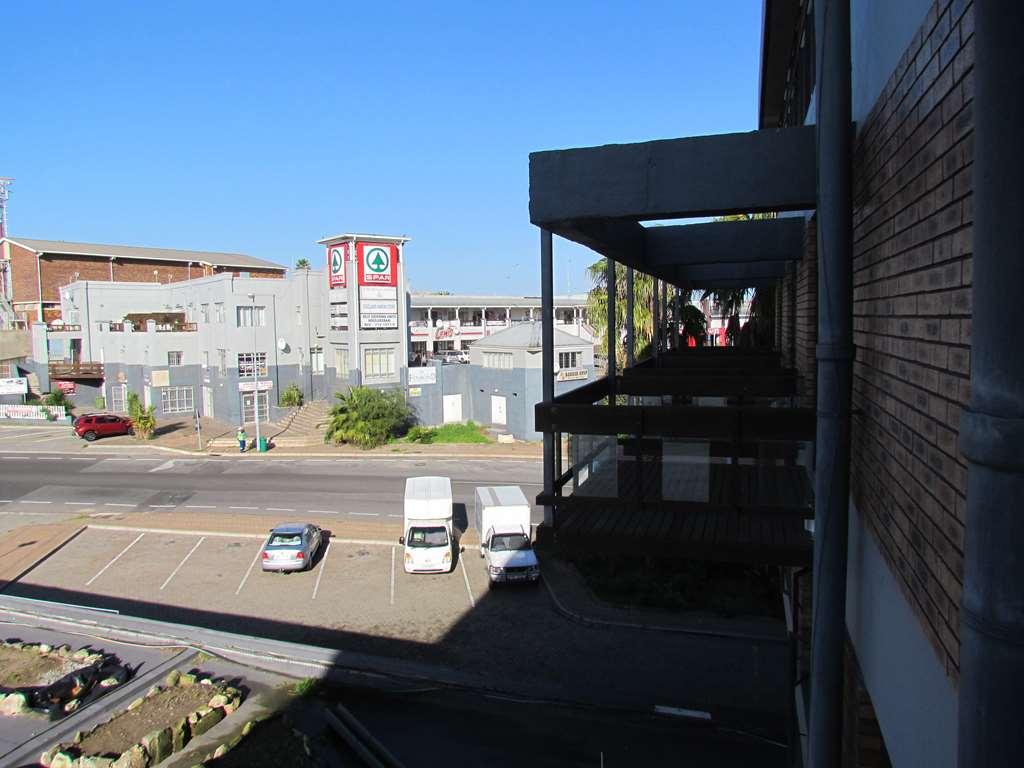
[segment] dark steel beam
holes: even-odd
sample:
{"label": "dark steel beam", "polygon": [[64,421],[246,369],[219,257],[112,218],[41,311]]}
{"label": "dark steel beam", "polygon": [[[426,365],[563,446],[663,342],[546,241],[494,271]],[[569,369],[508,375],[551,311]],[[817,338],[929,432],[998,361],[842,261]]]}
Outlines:
{"label": "dark steel beam", "polygon": [[606,328],[608,376],[607,377],[609,404],[614,405],[615,398],[616,354],[618,335],[616,320],[617,307],[616,262],[609,257],[606,262],[606,270],[607,324]]}
{"label": "dark steel beam", "polygon": [[1019,131],[1024,119],[1024,103],[1019,96],[1024,67],[1020,46],[1024,33],[1024,5],[1017,0],[989,0],[973,4],[975,25],[973,177],[974,202],[970,403],[960,418],[960,447],[968,462],[962,601],[960,609],[960,676],[958,690],[958,768],[997,768],[1021,764],[1024,746],[1020,699],[1024,684],[1024,518],[1020,507],[1024,494],[1024,360],[1016,318],[1024,291],[1024,219],[1021,215],[1024,150]]}
{"label": "dark steel beam", "polygon": [[817,252],[818,256],[817,343],[817,424],[815,448],[815,503],[810,724],[809,729],[809,764],[817,768],[837,768],[842,764],[843,724],[843,682],[847,561],[853,344],[852,321],[852,172],[850,0],[818,0],[814,15],[817,65]]}
{"label": "dark steel beam", "polygon": [[813,126],[780,129],[530,153],[530,216],[533,223],[546,227],[574,220],[607,218],[612,219],[651,220],[735,213],[802,210],[812,209],[816,203],[815,130]]}
{"label": "dark steel beam", "polygon": [[785,275],[787,261],[760,261],[749,263],[718,263],[668,266],[662,267],[676,284],[713,284],[718,280],[737,281],[766,281],[781,280]]}
{"label": "dark steel beam", "polygon": [[634,322],[635,306],[634,283],[634,271],[632,267],[627,267],[626,272],[626,300],[625,333],[626,365],[628,369],[633,366],[635,362],[635,331]]}
{"label": "dark steel beam", "polygon": [[654,226],[643,229],[645,245],[642,255],[643,262],[651,266],[798,260],[802,255],[804,232],[804,220],[801,216],[766,220],[736,221],[669,226]]}
{"label": "dark steel beam", "polygon": [[[553,237],[550,231],[541,228],[541,278],[542,370],[542,402],[551,404],[554,399],[554,294],[553,271]],[[543,432],[543,488],[546,493],[553,493],[555,476],[555,444],[554,435],[551,430],[542,430],[541,424],[536,424],[535,429]],[[544,521],[547,526],[553,525],[553,507],[544,506]]]}

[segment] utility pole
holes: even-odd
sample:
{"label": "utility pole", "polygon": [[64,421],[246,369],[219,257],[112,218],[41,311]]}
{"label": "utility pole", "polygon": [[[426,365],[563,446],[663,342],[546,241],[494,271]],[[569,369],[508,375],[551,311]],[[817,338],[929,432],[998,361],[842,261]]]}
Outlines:
{"label": "utility pole", "polygon": [[254,386],[253,393],[254,415],[256,438],[256,451],[260,452],[261,443],[260,432],[259,409],[259,389],[257,351],[256,315],[255,294],[247,294],[251,301],[252,314],[251,318],[253,330],[253,344],[252,367],[253,382]]}

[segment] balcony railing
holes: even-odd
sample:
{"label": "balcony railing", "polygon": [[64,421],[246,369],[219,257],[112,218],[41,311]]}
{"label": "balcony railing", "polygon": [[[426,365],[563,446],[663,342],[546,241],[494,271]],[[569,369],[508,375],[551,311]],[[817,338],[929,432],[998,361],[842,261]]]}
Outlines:
{"label": "balcony railing", "polygon": [[71,379],[102,379],[104,375],[104,363],[92,362],[50,362],[48,366],[50,379],[66,380]]}

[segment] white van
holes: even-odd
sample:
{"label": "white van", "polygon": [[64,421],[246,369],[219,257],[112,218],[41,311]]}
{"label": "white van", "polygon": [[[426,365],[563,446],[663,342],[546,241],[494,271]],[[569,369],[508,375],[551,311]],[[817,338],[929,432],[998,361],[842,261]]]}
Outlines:
{"label": "white van", "polygon": [[452,571],[454,546],[452,522],[453,510],[451,483],[448,477],[426,476],[407,478],[405,487],[403,536],[399,538],[399,543],[404,545],[404,568],[406,573],[446,573]]}
{"label": "white van", "polygon": [[515,485],[476,488],[473,516],[473,524],[479,532],[481,540],[481,556],[485,561],[490,584],[505,582],[538,582],[540,575],[539,563],[531,544],[531,507],[521,489]]}

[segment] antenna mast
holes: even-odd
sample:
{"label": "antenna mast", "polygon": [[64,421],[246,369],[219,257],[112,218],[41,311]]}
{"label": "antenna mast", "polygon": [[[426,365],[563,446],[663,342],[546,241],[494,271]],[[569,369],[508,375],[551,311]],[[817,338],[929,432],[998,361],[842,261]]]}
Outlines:
{"label": "antenna mast", "polygon": [[0,238],[7,237],[7,222],[6,207],[9,194],[8,189],[10,185],[15,179],[7,177],[0,177]]}

